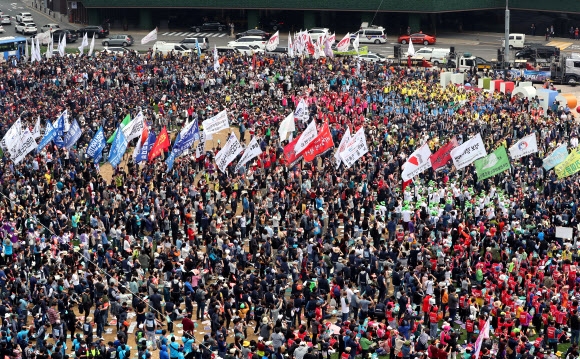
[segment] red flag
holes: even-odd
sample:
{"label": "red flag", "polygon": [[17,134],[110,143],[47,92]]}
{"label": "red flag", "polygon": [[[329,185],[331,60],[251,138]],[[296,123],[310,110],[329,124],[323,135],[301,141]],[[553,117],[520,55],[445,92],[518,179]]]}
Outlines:
{"label": "red flag", "polygon": [[301,154],[306,162],[310,162],[314,160],[318,156],[335,147],[330,130],[327,123],[325,123],[323,128],[318,134],[315,139],[311,142]]}
{"label": "red flag", "polygon": [[435,171],[440,168],[446,165],[446,164],[451,158],[450,152],[455,148],[458,147],[458,143],[456,137],[453,137],[448,143],[443,146],[436,152],[429,157],[432,165],[432,169]]}
{"label": "red flag", "polygon": [[314,55],[315,51],[315,49],[314,45],[310,36],[308,36],[308,41],[306,43],[306,49],[307,49],[309,54],[312,55]]}
{"label": "red flag", "polygon": [[157,138],[148,155],[148,159],[150,162],[152,161],[170,147],[170,140],[167,132],[166,127],[164,127]]}
{"label": "red flag", "polygon": [[252,69],[255,70],[256,70],[256,65],[257,67],[256,60],[256,54],[254,53],[252,57]]}
{"label": "red flag", "polygon": [[301,159],[302,159],[302,154],[304,151],[304,149],[301,153],[297,154],[294,149],[295,146],[300,137],[299,135],[298,137],[284,147],[284,160],[286,164],[287,167],[291,167]]}
{"label": "red flag", "polygon": [[408,56],[407,62],[409,69],[412,65],[411,56]]}

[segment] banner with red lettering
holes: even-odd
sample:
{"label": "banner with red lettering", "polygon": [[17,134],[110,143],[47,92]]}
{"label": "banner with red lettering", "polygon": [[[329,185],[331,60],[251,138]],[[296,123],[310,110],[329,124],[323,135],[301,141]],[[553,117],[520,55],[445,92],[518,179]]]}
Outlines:
{"label": "banner with red lettering", "polygon": [[436,152],[430,156],[430,160],[432,165],[432,169],[435,171],[444,166],[451,160],[450,152],[459,145],[456,138],[455,135],[448,143],[443,146]]}
{"label": "banner with red lettering", "polygon": [[307,147],[301,154],[306,162],[310,162],[314,160],[318,156],[323,154],[330,149],[334,148],[334,144],[330,130],[327,123],[325,123],[323,129],[319,132],[317,136]]}
{"label": "banner with red lettering", "polygon": [[299,136],[284,147],[284,158],[286,165],[288,168],[293,166],[299,161],[302,159],[302,154],[303,150],[301,153],[296,153],[295,148],[296,143],[297,143],[300,138],[300,136]]}

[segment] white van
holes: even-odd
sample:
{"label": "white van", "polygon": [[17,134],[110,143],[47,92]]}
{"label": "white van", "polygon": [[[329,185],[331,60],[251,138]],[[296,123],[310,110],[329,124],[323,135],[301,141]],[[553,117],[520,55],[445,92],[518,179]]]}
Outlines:
{"label": "white van", "polygon": [[363,27],[358,31],[351,35],[351,43],[357,36],[359,39],[359,43],[367,43],[382,44],[387,42],[387,35],[384,28],[380,26],[373,26],[369,27]]}
{"label": "white van", "polygon": [[154,54],[155,53],[160,53],[164,55],[166,55],[173,51],[176,53],[187,54],[191,54],[192,50],[189,49],[183,45],[178,43],[171,43],[163,41],[157,41],[152,48]]}
{"label": "white van", "polygon": [[417,58],[424,59],[430,61],[433,65],[437,66],[447,63],[447,59],[450,53],[450,48],[432,48],[424,47],[416,51],[413,57],[415,59],[419,59]]}
{"label": "white van", "polygon": [[[525,40],[525,34],[518,33],[520,34],[509,34],[509,48],[524,48]],[[502,48],[506,47],[505,46],[505,38],[502,42]]]}

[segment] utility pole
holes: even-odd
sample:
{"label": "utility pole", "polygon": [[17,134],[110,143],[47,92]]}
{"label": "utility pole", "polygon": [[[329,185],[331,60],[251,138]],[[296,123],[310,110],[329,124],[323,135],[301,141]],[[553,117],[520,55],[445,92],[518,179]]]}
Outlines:
{"label": "utility pole", "polygon": [[509,65],[509,43],[510,21],[510,13],[508,5],[508,0],[506,0],[505,19],[505,34],[504,55],[504,60],[505,76],[507,79],[507,72]]}

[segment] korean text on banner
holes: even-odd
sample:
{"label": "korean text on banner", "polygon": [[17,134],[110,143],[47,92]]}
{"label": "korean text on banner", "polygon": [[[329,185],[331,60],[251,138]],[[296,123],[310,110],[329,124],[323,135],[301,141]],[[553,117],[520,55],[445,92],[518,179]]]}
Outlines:
{"label": "korean text on banner", "polygon": [[537,138],[535,133],[531,133],[533,134],[528,135],[519,140],[519,141],[509,148],[510,156],[513,160],[538,152]]}
{"label": "korean text on banner", "polygon": [[451,151],[451,155],[455,168],[459,170],[467,166],[472,163],[477,159],[484,157],[487,155],[484,144],[481,137],[481,134],[478,134],[462,144]]}
{"label": "korean text on banner", "polygon": [[349,126],[347,126],[346,130],[342,138],[338,148],[335,153],[334,155],[336,162],[337,169],[340,165],[342,160],[341,159],[340,154],[346,147],[350,141],[351,139],[351,135]]}
{"label": "korean text on banner", "polygon": [[318,134],[316,126],[316,122],[313,120],[306,128],[299,137],[299,139],[295,146],[294,150],[298,153],[302,152],[316,137]]}
{"label": "korean text on banner", "polygon": [[228,140],[222,149],[215,157],[215,161],[217,166],[221,172],[225,172],[227,167],[243,149],[241,145],[236,136],[232,133],[229,137]]}
{"label": "korean text on banner", "polygon": [[435,153],[431,155],[429,159],[431,163],[433,171],[435,171],[445,166],[451,159],[451,151],[458,146],[458,143],[456,137],[453,137],[448,143],[441,147]]}
{"label": "korean text on banner", "polygon": [[334,147],[334,142],[332,138],[332,135],[328,126],[328,123],[325,123],[323,129],[319,132],[317,136],[302,153],[305,162],[310,162],[314,160],[318,156],[323,154]]}
{"label": "korean text on banner", "polygon": [[358,159],[365,155],[368,151],[366,136],[364,132],[364,128],[362,126],[356,133],[351,140],[343,152],[340,153],[341,158],[346,168],[350,168]]}
{"label": "korean text on banner", "polygon": [[237,164],[235,168],[235,172],[236,172],[249,161],[258,156],[262,153],[257,137],[253,137],[251,141],[248,146],[244,149],[244,152],[242,156]]}
{"label": "korean text on banner", "polygon": [[566,158],[568,156],[567,145],[566,143],[563,143],[547,157],[543,159],[543,167],[546,171],[551,169],[555,167],[557,165],[563,162]]}
{"label": "korean text on banner", "polygon": [[491,153],[485,157],[475,161],[475,165],[476,171],[478,177],[478,181],[491,177],[510,169],[510,164],[505,147],[501,146]]}
{"label": "korean text on banner", "polygon": [[293,166],[302,159],[302,158],[301,154],[296,152],[295,150],[295,146],[298,141],[300,137],[298,137],[284,147],[284,160],[287,168],[289,168]]}
{"label": "korean text on banner", "polygon": [[229,128],[229,122],[226,110],[223,110],[215,116],[209,119],[202,122],[203,128],[207,135],[209,135],[220,132],[222,130]]}
{"label": "korean text on banner", "polygon": [[555,172],[559,179],[567,177],[574,174],[580,170],[580,152],[576,149],[571,151],[564,161],[556,166],[555,167]]}
{"label": "korean text on banner", "polygon": [[26,155],[34,150],[37,146],[37,145],[31,132],[26,128],[23,132],[18,150],[13,154],[12,159],[15,164],[20,163],[24,159]]}
{"label": "korean text on banner", "polygon": [[295,110],[294,115],[295,118],[302,122],[304,122],[308,121],[309,117],[309,110],[305,100],[301,98]]}

